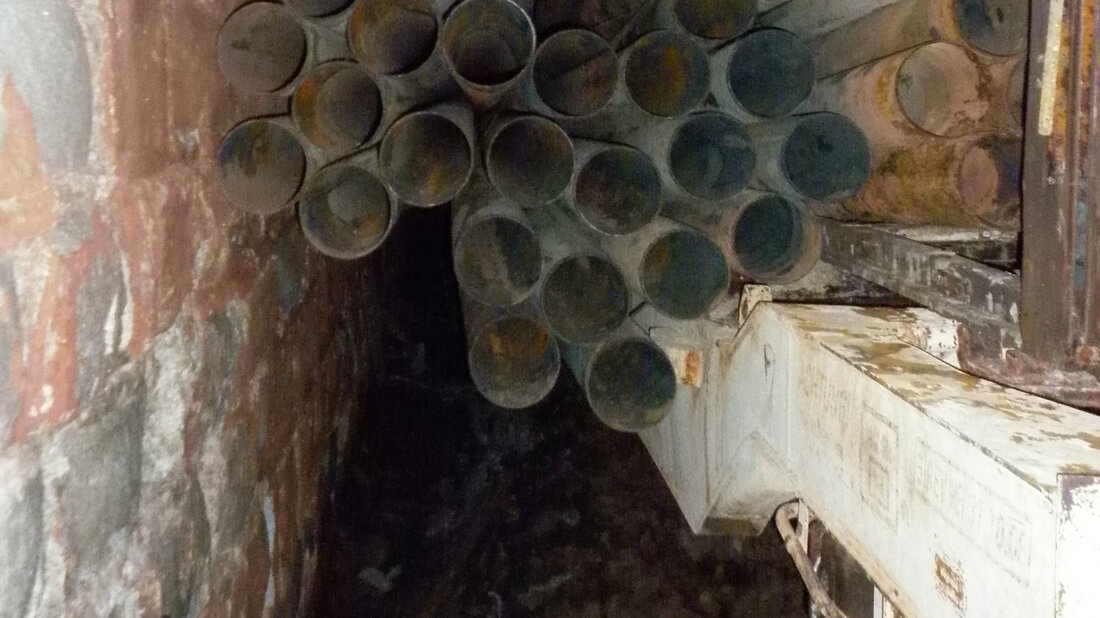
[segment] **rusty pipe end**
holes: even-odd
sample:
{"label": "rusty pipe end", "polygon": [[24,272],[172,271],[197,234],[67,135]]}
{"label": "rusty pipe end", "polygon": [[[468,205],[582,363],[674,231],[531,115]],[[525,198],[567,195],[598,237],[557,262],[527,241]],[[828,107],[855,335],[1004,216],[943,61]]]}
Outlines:
{"label": "rusty pipe end", "polygon": [[289,86],[300,74],[304,67],[309,49],[307,34],[302,25],[285,6],[271,2],[255,2],[241,7],[229,16],[219,31],[216,44],[216,55],[219,68],[230,83],[243,90],[260,93],[275,93]]}
{"label": "rusty pipe end", "polygon": [[550,330],[557,336],[570,343],[579,344],[594,344],[608,337],[618,330],[628,317],[630,310],[630,292],[624,274],[612,263],[603,257],[589,253],[577,253],[560,260],[549,269],[540,286],[540,309]]}
{"label": "rusty pipe end", "polygon": [[487,148],[486,171],[491,182],[502,195],[522,206],[532,206],[546,203],[559,197],[569,185],[572,179],[575,156],[573,142],[563,129],[550,120],[536,116],[518,116],[507,121],[493,134]]}
{"label": "rusty pipe end", "polygon": [[375,175],[358,165],[336,164],[322,170],[308,180],[299,203],[299,221],[305,236],[316,249],[326,256],[347,260],[364,257],[380,247],[393,228],[398,216],[398,207],[384,185]]}
{"label": "rusty pipe end", "polygon": [[643,152],[632,147],[613,145],[601,150],[586,161],[578,172],[573,192],[573,202],[578,213],[585,222],[598,232],[610,235],[625,235],[639,230],[658,216],[662,205],[662,194],[660,176],[651,159]]}
{"label": "rusty pipe end", "polygon": [[556,382],[561,366],[560,352],[555,340],[538,320],[527,316],[508,315],[487,322],[473,337],[468,354],[468,361],[471,377],[478,391],[493,404],[506,409],[522,409],[538,403],[550,392]]}
{"label": "rusty pipe end", "polygon": [[596,33],[579,29],[571,29],[556,33],[545,40],[537,49],[533,67],[532,77],[535,93],[551,110],[564,116],[578,118],[593,115],[605,108],[614,94],[618,81],[617,56],[609,43]]}
{"label": "rusty pipe end", "polygon": [[652,115],[660,117],[676,117],[686,114],[701,104],[709,91],[710,77],[708,60],[704,49],[688,35],[665,30],[658,30],[644,35],[627,50],[623,70],[624,80],[628,95],[640,108]]}
{"label": "rusty pipe end", "polygon": [[725,113],[709,111],[694,114],[687,119],[674,131],[667,155],[669,171],[675,183],[689,195],[705,201],[716,201],[730,198],[747,186],[753,174],[756,164],[756,152],[751,138],[743,125]]}
{"label": "rusty pipe end", "polygon": [[730,39],[741,35],[751,27],[757,14],[758,6],[757,0],[672,0],[672,10],[680,25],[689,32],[702,38],[716,40]]}
{"label": "rusty pipe end", "polygon": [[421,66],[430,58],[436,47],[439,29],[439,21],[431,0],[358,0],[349,16],[347,35],[349,46],[355,58],[366,66],[374,75],[395,76],[408,74]]}
{"label": "rusty pipe end", "polygon": [[988,224],[1003,228],[1018,229],[1020,225],[1022,184],[1023,142],[1019,138],[990,135],[978,140],[963,156],[959,177],[959,191],[967,210]]}
{"label": "rusty pipe end", "polygon": [[304,147],[294,133],[274,120],[258,118],[247,120],[231,129],[222,140],[217,153],[216,164],[223,190],[233,205],[243,210],[256,214],[270,214],[288,207],[298,194],[307,174],[309,164]]}
{"label": "rusty pipe end", "polygon": [[536,232],[518,217],[498,212],[480,216],[476,214],[466,222],[459,234],[454,247],[454,269],[460,287],[473,299],[488,306],[501,307],[516,305],[529,297],[540,279],[542,267],[542,252]]}
{"label": "rusty pipe end", "polygon": [[661,348],[646,337],[634,336],[608,340],[598,347],[587,367],[584,377],[584,387],[590,407],[601,422],[618,431],[636,432],[658,424],[670,411],[676,395],[676,376],[671,361]]}
{"label": "rusty pipe end", "polygon": [[641,290],[647,301],[660,312],[675,319],[690,320],[705,315],[721,295],[727,292],[730,282],[730,270],[721,249],[701,232],[687,227],[679,227],[656,238],[645,251],[639,270]]}
{"label": "rusty pipe end", "polygon": [[820,259],[821,249],[821,235],[820,228],[813,214],[802,205],[777,195],[767,194],[746,204],[737,214],[730,229],[732,252],[737,263],[734,268],[754,280],[774,284],[790,283],[804,277]]}
{"label": "rusty pipe end", "polygon": [[500,99],[518,80],[534,60],[536,35],[534,27],[526,12],[510,0],[465,0],[452,10],[443,25],[441,40],[443,56],[455,79],[475,104],[482,107],[490,106]]}
{"label": "rusty pipe end", "polygon": [[750,114],[762,118],[778,118],[794,112],[810,95],[814,85],[814,63],[812,51],[798,36],[784,30],[773,28],[767,28],[752,32],[738,41],[723,70],[724,87],[740,107]]}
{"label": "rusty pipe end", "polygon": [[296,89],[291,100],[291,113],[297,127],[310,142],[319,148],[335,154],[344,154],[369,141],[379,127],[383,113],[383,103],[380,89],[370,74],[357,63],[341,60],[336,60],[321,64],[308,72]]}
{"label": "rusty pipe end", "polygon": [[984,84],[983,72],[969,52],[960,46],[944,42],[936,42],[922,46],[911,52],[899,68],[895,85],[897,99],[903,113],[915,126],[934,135],[948,137],[955,137],[972,133],[989,111],[992,95]]}
{"label": "rusty pipe end", "polygon": [[871,169],[871,154],[867,138],[855,124],[842,115],[825,112],[801,116],[783,144],[780,164],[783,174],[794,189],[805,198],[820,202],[829,202],[855,194],[869,180]]}
{"label": "rusty pipe end", "polygon": [[380,165],[387,182],[400,199],[413,206],[430,207],[449,202],[467,184],[474,170],[474,157],[469,137],[462,127],[446,115],[429,109],[410,113],[395,121],[383,138],[380,149]]}
{"label": "rusty pipe end", "polygon": [[1029,3],[1016,0],[953,0],[953,11],[960,33],[967,43],[978,49],[994,55],[1009,56],[1026,51],[1029,23]]}

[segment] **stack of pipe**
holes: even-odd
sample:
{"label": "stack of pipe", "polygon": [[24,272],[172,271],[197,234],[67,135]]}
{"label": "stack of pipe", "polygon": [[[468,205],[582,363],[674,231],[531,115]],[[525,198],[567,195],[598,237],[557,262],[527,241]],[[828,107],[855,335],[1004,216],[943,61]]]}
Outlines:
{"label": "stack of pipe", "polygon": [[864,220],[899,223],[1020,229],[1022,134],[1029,4],[1021,0],[860,0],[842,3],[791,0],[762,15],[760,22],[796,32],[808,39],[817,59],[816,75],[819,79],[812,95],[799,111],[831,111],[848,115],[867,135],[871,148],[873,171],[865,188],[840,204],[837,215]]}
{"label": "stack of pipe", "polygon": [[[643,304],[677,320],[705,319],[727,303],[745,282],[790,283],[806,275],[820,259],[819,215],[854,212],[891,221],[896,212],[874,206],[902,191],[883,169],[903,162],[920,174],[942,160],[963,159],[952,179],[1007,169],[1004,132],[1016,119],[1008,96],[1014,68],[1011,57],[980,63],[959,41],[927,43],[824,79],[812,49],[826,45],[815,31],[809,44],[781,22],[782,5],[759,17],[764,0],[579,0],[580,16],[601,16],[593,23],[570,23],[552,0],[288,0],[247,4],[228,18],[218,38],[218,59],[225,76],[240,89],[289,97],[288,116],[249,119],[228,132],[218,153],[218,168],[229,200],[246,211],[265,216],[296,205],[303,233],[321,253],[339,259],[357,259],[379,249],[405,209],[452,205],[454,271],[461,291],[472,381],[489,401],[507,410],[533,406],[551,391],[563,365],[578,379],[598,419],[618,431],[640,431],[662,421],[680,388],[676,366],[630,317]],[[950,197],[980,201],[984,220],[1007,217],[999,187],[967,187]],[[967,88],[970,69],[991,79]],[[880,101],[867,93],[883,82],[889,86]],[[951,71],[942,84],[928,75]]]}

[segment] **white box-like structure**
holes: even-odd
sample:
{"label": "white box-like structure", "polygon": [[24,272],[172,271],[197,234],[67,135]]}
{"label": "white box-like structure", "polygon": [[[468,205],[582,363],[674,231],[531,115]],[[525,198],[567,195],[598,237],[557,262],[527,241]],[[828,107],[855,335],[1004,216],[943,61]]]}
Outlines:
{"label": "white box-like structure", "polygon": [[861,564],[894,605],[907,617],[1085,618],[1100,614],[1100,417],[978,379],[952,366],[952,325],[930,311],[759,304],[738,332],[711,323],[671,323],[644,309],[636,318],[679,365],[682,383],[671,415],[641,435],[692,528],[698,532],[733,532],[766,524],[781,503],[800,498]]}

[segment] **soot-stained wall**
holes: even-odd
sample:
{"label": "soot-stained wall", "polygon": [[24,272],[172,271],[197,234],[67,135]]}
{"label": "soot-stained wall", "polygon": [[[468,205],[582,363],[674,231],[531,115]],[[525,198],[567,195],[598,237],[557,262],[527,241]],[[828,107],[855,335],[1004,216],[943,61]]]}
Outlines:
{"label": "soot-stained wall", "polygon": [[309,250],[290,213],[264,219],[235,212],[219,194],[212,156],[223,132],[245,116],[278,111],[281,101],[235,94],[218,74],[213,39],[235,0],[138,1],[134,0],[3,0],[0,4],[0,617],[181,616],[287,615],[308,601],[315,562],[317,523],[337,473],[371,359],[370,263],[337,264]]}

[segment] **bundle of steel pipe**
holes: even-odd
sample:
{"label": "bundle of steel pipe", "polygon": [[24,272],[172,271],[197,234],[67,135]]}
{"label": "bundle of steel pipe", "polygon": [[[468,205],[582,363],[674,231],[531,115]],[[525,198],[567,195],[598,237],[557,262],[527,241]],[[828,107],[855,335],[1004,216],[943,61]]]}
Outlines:
{"label": "bundle of steel pipe", "polygon": [[[671,320],[720,319],[747,281],[783,285],[800,280],[820,261],[820,215],[893,222],[1010,227],[1019,210],[1019,121],[1025,77],[1013,43],[1017,12],[995,13],[1008,0],[859,0],[847,3],[761,0],[290,0],[247,4],[230,15],[218,36],[218,62],[227,79],[241,90],[289,98],[289,116],[247,120],[227,133],[218,152],[217,170],[230,202],[251,214],[270,215],[296,204],[300,230],[319,254],[352,260],[377,252],[407,208],[452,207],[452,257],[463,305],[472,382],[488,401],[509,410],[534,405],[552,390],[564,358],[600,420],[619,431],[637,431],[662,421],[679,389],[670,359],[633,321],[639,310]],[[869,37],[869,24],[893,28]],[[942,32],[912,31],[932,24]]]}

